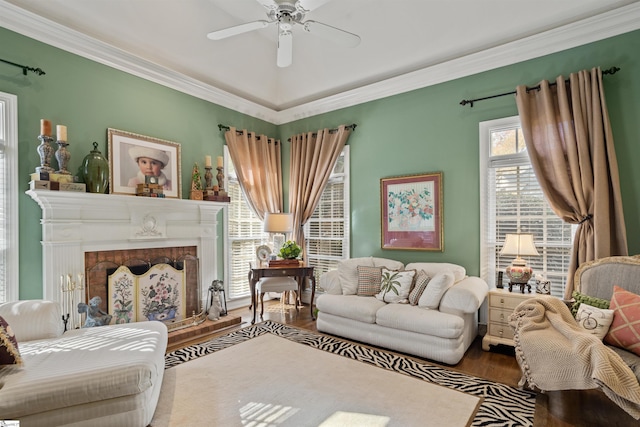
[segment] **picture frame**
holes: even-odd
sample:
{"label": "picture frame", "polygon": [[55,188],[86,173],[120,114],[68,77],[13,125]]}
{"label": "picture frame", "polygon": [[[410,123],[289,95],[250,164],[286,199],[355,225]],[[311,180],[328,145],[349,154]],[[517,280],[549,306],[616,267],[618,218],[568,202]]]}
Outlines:
{"label": "picture frame", "polygon": [[109,128],[108,133],[109,187],[110,194],[128,194],[135,195],[137,184],[144,183],[144,175],[137,162],[135,156],[142,154],[147,156],[138,156],[141,157],[156,156],[167,162],[157,173],[158,184],[162,185],[164,190],[164,198],[181,198],[181,147],[179,143],[137,134],[130,132]]}
{"label": "picture frame", "polygon": [[442,172],[429,173],[385,178],[380,179],[381,193],[381,249],[404,250],[437,251],[444,252],[443,225],[443,176]]}

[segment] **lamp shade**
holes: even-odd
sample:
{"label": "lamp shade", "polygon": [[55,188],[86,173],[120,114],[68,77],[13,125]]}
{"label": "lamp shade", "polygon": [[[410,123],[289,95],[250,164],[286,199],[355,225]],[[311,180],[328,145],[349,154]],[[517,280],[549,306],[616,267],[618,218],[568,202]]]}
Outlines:
{"label": "lamp shade", "polygon": [[499,255],[515,255],[519,258],[521,255],[528,256],[538,256],[539,254],[535,246],[532,233],[519,233],[517,234],[507,234],[505,238],[505,242]]}
{"label": "lamp shade", "polygon": [[289,213],[266,213],[264,220],[264,231],[270,233],[288,233],[292,232],[293,228],[293,215]]}

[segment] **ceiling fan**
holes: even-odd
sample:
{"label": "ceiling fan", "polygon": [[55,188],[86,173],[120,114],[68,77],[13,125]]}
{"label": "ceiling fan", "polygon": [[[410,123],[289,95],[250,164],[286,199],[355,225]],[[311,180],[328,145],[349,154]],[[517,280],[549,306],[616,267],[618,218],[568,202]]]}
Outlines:
{"label": "ceiling fan", "polygon": [[293,43],[292,28],[299,23],[307,32],[348,47],[356,47],[361,40],[358,35],[312,20],[303,21],[306,14],[331,0],[299,0],[295,1],[255,0],[266,9],[269,20],[260,20],[246,23],[208,33],[207,38],[214,40],[218,40],[263,28],[276,23],[278,28],[277,67],[286,67],[292,64],[292,53]]}

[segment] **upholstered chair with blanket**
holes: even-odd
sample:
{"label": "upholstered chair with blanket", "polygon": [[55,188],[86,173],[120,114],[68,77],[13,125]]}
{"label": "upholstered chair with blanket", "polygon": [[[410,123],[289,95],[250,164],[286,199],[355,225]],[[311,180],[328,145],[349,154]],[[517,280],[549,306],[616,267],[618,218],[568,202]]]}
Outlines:
{"label": "upholstered chair with blanket", "polygon": [[640,256],[620,256],[605,258],[585,263],[575,272],[575,288],[572,301],[566,302],[551,296],[534,297],[521,303],[510,317],[510,324],[514,331],[514,339],[517,359],[523,373],[520,385],[544,391],[593,389],[599,388],[615,403],[636,419],[640,419]]}

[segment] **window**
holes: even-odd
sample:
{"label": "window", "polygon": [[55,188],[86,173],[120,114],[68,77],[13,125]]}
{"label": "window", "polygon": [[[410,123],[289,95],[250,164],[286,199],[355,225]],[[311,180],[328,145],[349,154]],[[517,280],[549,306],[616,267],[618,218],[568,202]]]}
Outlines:
{"label": "window", "polygon": [[[315,267],[314,272],[316,276],[336,267],[338,262],[349,257],[349,147],[345,146],[334,168],[316,209],[304,228],[307,252],[305,258],[309,264]],[[251,296],[247,276],[249,264],[256,259],[255,251],[258,246],[268,242],[269,235],[263,232],[263,224],[253,212],[246,201],[225,145],[225,155],[227,166],[227,187],[231,198],[227,223],[228,248],[226,266],[228,272],[229,292],[228,298],[232,299]]]}
{"label": "window", "polygon": [[349,146],[345,146],[331,174],[320,201],[309,221],[305,224],[304,231],[306,242],[306,259],[310,266],[314,266],[314,273],[316,277],[325,272],[336,268],[338,262],[349,257],[349,220],[350,216],[349,199]]}
{"label": "window", "polygon": [[263,223],[253,212],[246,200],[240,186],[234,166],[229,155],[226,144],[224,150],[227,174],[227,190],[231,199],[228,210],[227,231],[228,246],[226,265],[228,273],[227,279],[229,284],[228,289],[228,299],[234,299],[245,297],[250,297],[250,291],[248,279],[249,264],[256,261],[256,247],[267,242],[268,234],[263,232]]}
{"label": "window", "polygon": [[489,121],[480,123],[481,247],[481,275],[490,285],[496,283],[498,271],[503,271],[513,261],[514,256],[499,256],[507,233],[525,232],[532,233],[540,256],[524,257],[527,264],[533,268],[534,274],[541,274],[552,282],[552,295],[563,297],[575,227],[561,220],[552,210],[542,192],[532,168],[520,126],[519,116]]}
{"label": "window", "polygon": [[17,96],[0,92],[0,303],[18,299],[19,282],[18,275],[19,264],[18,259],[18,182],[17,175],[18,169],[17,102]]}

